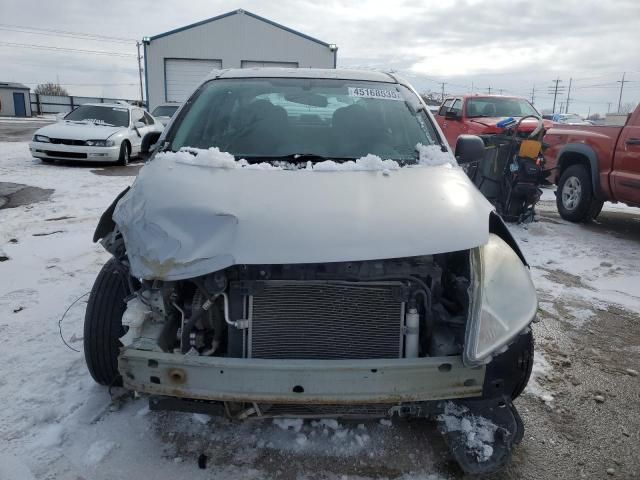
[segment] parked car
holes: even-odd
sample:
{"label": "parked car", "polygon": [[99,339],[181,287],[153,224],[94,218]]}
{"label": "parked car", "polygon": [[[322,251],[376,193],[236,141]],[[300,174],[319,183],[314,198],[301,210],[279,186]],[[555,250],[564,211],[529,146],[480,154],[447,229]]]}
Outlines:
{"label": "parked car", "polygon": [[131,158],[147,152],[157,139],[164,128],[162,124],[142,109],[125,103],[90,103],[79,106],[56,123],[41,128],[36,131],[30,144],[31,155],[45,162],[51,162],[55,160],[74,160],[108,162],[116,162],[125,166]]}
{"label": "parked car", "polygon": [[[445,98],[436,115],[436,120],[444,133],[449,144],[455,146],[459,136],[465,134],[477,135],[496,134],[503,133],[505,129],[497,125],[501,121],[508,118],[512,118],[516,121],[527,116],[541,117],[536,109],[524,98],[495,95],[462,95]],[[537,129],[538,123],[534,118],[521,123],[519,130],[523,136]],[[543,120],[545,130],[553,124],[548,120]]]}
{"label": "parked car", "polygon": [[640,206],[640,106],[629,116],[624,126],[592,126],[556,125],[548,131],[543,140],[548,146],[544,154],[547,167],[552,170],[551,179],[557,186],[557,207],[560,214],[564,219],[575,222],[592,220],[600,213],[604,201],[620,202],[633,206]]}
{"label": "parked car", "polygon": [[558,123],[570,125],[592,125],[592,123],[587,120],[584,120],[580,115],[573,113],[575,114],[555,114],[553,120]]}
{"label": "parked car", "polygon": [[152,113],[153,117],[160,121],[165,127],[177,111],[180,105],[175,103],[166,103],[157,106]]}
{"label": "parked car", "polygon": [[[225,415],[235,418],[288,416],[327,417],[435,416],[457,460],[469,472],[489,471],[505,464],[524,429],[512,402],[526,386],[533,363],[533,338],[529,326],[537,311],[536,293],[524,257],[502,220],[462,171],[423,102],[407,82],[392,75],[367,71],[263,68],[225,70],[205,79],[158,141],[162,146],[141,170],[133,186],[120,194],[102,217],[94,236],[113,255],[97,276],[86,311],[84,337],[85,356],[90,374],[101,385],[117,385],[149,394],[151,409],[175,409]],[[473,426],[484,416],[486,435],[470,443],[466,430],[454,427],[465,417]],[[478,160],[477,137],[469,137],[460,161]]]}

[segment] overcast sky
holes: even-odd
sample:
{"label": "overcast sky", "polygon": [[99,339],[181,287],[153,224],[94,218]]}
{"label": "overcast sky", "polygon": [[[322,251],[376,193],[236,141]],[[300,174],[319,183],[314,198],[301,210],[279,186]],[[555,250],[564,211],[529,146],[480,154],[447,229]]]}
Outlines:
{"label": "overcast sky", "polygon": [[[623,72],[627,71],[622,103],[637,102],[640,98],[640,0],[497,0],[386,1],[282,0],[271,2],[253,0],[233,1],[199,0],[166,1],[160,0],[59,0],[0,0],[0,81],[18,81],[33,87],[39,82],[59,80],[71,94],[80,95],[139,97],[135,39],[160,33],[233,10],[242,8],[327,42],[338,44],[338,67],[393,69],[412,81],[419,91],[440,91],[444,81],[446,93],[485,92],[491,87],[492,92],[530,97],[535,85],[535,104],[540,110],[550,108],[553,98],[548,92],[554,79],[560,78],[565,88],[573,77],[570,111],[586,115],[588,111],[604,113],[617,109],[620,80]],[[131,38],[131,43],[114,43],[14,31],[19,26]],[[122,57],[56,50],[46,50],[6,44],[34,45],[115,52],[131,55]],[[566,101],[566,91],[558,99],[558,103]]]}

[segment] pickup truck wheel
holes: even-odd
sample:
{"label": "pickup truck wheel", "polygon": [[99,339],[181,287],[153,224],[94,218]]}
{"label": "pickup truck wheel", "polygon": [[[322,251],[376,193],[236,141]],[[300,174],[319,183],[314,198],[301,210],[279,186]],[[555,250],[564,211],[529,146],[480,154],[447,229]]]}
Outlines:
{"label": "pickup truck wheel", "polygon": [[117,359],[121,345],[119,339],[125,332],[122,325],[122,317],[126,308],[125,299],[130,293],[128,278],[129,274],[128,270],[113,257],[103,267],[98,274],[90,294],[85,316],[84,327],[84,346],[85,360],[90,373],[94,380],[99,384],[119,387],[122,383],[118,370]]}
{"label": "pickup truck wheel", "polygon": [[558,183],[556,198],[557,206],[559,212],[562,218],[574,222],[578,222],[591,220],[595,212],[594,205],[598,203],[594,198],[589,171],[584,165],[572,165],[563,172]]}

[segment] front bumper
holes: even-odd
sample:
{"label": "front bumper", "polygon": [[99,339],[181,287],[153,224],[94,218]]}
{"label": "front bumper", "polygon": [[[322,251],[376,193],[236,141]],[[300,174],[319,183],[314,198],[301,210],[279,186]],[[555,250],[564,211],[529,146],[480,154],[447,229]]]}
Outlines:
{"label": "front bumper", "polygon": [[101,162],[113,162],[118,160],[120,152],[120,146],[106,147],[77,146],[60,144],[56,144],[32,141],[29,145],[30,151],[32,156],[38,158],[68,160],[90,161]]}
{"label": "front bumper", "polygon": [[125,387],[150,394],[192,399],[243,402],[346,404],[395,403],[467,398],[481,396],[485,373],[485,367],[469,368],[464,366],[461,357],[439,357],[408,359],[344,360],[278,360],[190,356],[125,348],[119,357],[119,368]]}

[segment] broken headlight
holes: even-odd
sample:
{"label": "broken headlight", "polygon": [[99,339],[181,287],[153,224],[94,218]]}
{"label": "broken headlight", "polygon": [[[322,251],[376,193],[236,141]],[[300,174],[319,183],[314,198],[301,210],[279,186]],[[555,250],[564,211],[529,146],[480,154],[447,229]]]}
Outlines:
{"label": "broken headlight", "polygon": [[537,310],[537,296],[528,269],[509,245],[496,235],[490,234],[488,243],[471,251],[472,280],[469,318],[465,335],[465,343],[463,358],[466,365],[474,366],[490,362],[492,354],[502,353],[514,337],[523,331],[533,319]]}

